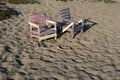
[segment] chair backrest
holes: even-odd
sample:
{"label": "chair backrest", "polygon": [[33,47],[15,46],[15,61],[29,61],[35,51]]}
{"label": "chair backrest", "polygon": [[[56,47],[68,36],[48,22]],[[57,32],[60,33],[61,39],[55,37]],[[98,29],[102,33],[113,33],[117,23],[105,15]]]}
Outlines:
{"label": "chair backrest", "polygon": [[60,15],[63,22],[66,21],[72,20],[71,19],[70,9],[69,8],[65,8],[65,9],[60,10]]}
{"label": "chair backrest", "polygon": [[29,15],[29,21],[37,24],[41,26],[42,25],[46,25],[46,21],[45,16],[43,13],[33,13],[35,14],[32,13],[30,14]]}

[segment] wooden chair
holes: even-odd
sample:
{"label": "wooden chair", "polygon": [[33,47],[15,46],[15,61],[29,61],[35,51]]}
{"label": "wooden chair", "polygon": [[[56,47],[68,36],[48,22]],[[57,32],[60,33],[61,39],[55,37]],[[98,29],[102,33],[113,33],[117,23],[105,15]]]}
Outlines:
{"label": "wooden chair", "polygon": [[[68,8],[64,8],[66,9],[63,9],[59,11],[61,18],[62,23],[67,24],[64,26],[62,26],[62,32],[64,32],[70,29],[68,28],[71,28],[71,34],[73,38],[74,36],[79,30],[82,34],[84,27],[84,19],[81,19],[77,22],[74,21],[75,18],[72,14],[71,16],[70,9]],[[79,24],[79,26],[75,26],[78,25]]]}
{"label": "wooden chair", "polygon": [[30,26],[30,38],[33,38],[34,37],[38,39],[41,44],[41,41],[49,38],[53,38],[54,37],[56,41],[57,35],[57,33],[56,22],[49,20],[46,19],[44,14],[42,13],[39,13],[35,14],[29,14],[29,19],[28,23]]}

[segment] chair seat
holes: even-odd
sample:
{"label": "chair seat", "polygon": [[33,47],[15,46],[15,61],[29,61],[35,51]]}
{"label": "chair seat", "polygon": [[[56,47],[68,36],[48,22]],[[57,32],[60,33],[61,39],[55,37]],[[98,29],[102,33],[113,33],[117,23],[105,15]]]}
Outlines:
{"label": "chair seat", "polygon": [[44,31],[40,33],[40,36],[43,36],[52,34],[56,33],[56,31],[53,27],[52,29],[49,29]]}
{"label": "chair seat", "polygon": [[[40,32],[43,32],[47,30],[47,28],[46,27],[42,27],[41,29],[40,27]],[[37,31],[39,29],[35,28],[32,28],[33,31]]]}

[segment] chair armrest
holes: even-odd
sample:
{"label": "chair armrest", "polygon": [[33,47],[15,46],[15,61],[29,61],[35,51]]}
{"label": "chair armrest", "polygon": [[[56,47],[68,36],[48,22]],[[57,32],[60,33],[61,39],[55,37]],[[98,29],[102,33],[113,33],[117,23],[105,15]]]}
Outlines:
{"label": "chair armrest", "polygon": [[50,24],[48,23],[56,25],[56,22],[49,20],[47,20],[48,24]]}
{"label": "chair armrest", "polygon": [[47,25],[50,24],[54,25],[54,30],[58,30],[56,28],[56,25],[57,23],[53,21],[49,20],[47,20]]}
{"label": "chair armrest", "polygon": [[80,24],[78,23],[82,23],[83,19],[80,19],[77,23]]}
{"label": "chair armrest", "polygon": [[29,24],[34,27],[39,28],[39,25],[36,24],[32,22],[28,21],[28,25]]}
{"label": "chair armrest", "polygon": [[85,20],[83,19],[81,19],[76,23],[80,24],[81,22],[82,26],[84,26],[85,22]]}

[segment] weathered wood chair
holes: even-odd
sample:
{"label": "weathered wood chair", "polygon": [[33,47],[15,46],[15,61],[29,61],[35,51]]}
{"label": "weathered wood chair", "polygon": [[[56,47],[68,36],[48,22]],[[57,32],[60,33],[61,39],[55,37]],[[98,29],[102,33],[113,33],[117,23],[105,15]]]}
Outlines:
{"label": "weathered wood chair", "polygon": [[[60,32],[64,32],[70,29],[68,28],[71,28],[71,34],[73,38],[74,36],[79,30],[82,34],[84,26],[84,19],[80,19],[79,21],[75,22],[75,20],[73,19],[75,19],[73,15],[71,15],[70,10],[69,8],[64,8],[66,9],[63,9],[59,11],[61,18],[62,23],[67,24],[64,26],[62,26],[62,31]],[[79,23],[79,27],[78,25]],[[76,27],[76,25],[77,25],[77,26]]]}
{"label": "weathered wood chair", "polygon": [[29,21],[28,22],[30,26],[30,38],[33,38],[34,37],[38,39],[41,44],[41,41],[49,38],[53,38],[54,37],[56,41],[57,35],[57,33],[56,22],[49,20],[46,19],[44,14],[42,13],[39,13],[35,14],[29,14]]}

